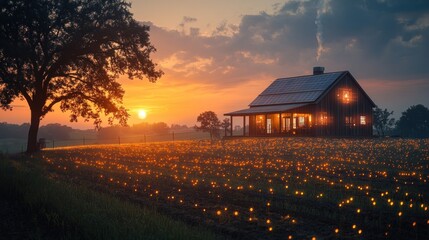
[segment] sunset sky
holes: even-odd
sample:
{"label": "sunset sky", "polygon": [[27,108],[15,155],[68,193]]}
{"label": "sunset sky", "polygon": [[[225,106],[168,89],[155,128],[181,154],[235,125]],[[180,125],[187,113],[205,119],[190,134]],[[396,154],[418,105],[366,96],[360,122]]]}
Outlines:
{"label": "sunset sky", "polygon": [[[312,74],[312,66],[324,66],[327,72],[349,70],[377,105],[394,111],[396,118],[411,105],[422,104],[429,108],[429,1],[385,0],[363,0],[347,1],[341,0],[317,1],[235,0],[169,0],[133,0],[131,9],[136,19],[151,26],[151,41],[158,51],[152,57],[166,74],[156,83],[150,83],[146,80],[119,79],[126,91],[124,103],[131,113],[130,125],[145,121],[185,124],[193,126],[199,113],[209,110],[215,111],[221,120],[224,113],[246,108],[251,101],[276,78]],[[18,123],[29,122],[30,111],[24,102],[14,102],[14,111],[0,111],[0,122]],[[42,125],[54,122],[70,125],[75,128],[93,128],[92,124],[81,121],[74,123],[68,122],[68,114],[57,110],[42,119]],[[144,121],[138,118],[138,109],[147,110],[147,117]]]}

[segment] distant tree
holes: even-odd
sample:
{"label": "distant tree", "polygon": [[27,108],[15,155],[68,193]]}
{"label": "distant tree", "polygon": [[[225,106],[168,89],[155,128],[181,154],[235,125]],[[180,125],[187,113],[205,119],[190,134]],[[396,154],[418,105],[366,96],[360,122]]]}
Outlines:
{"label": "distant tree", "polygon": [[106,127],[100,128],[97,134],[97,138],[101,140],[114,140],[123,135],[123,128],[120,126],[108,126],[110,127]]}
{"label": "distant tree", "polygon": [[25,123],[20,125],[14,124],[10,124],[3,122],[1,123],[0,124],[0,139],[9,138],[21,139],[25,139],[28,132],[29,128],[30,127],[28,123]]}
{"label": "distant tree", "polygon": [[160,122],[156,123],[153,123],[151,127],[153,132],[157,134],[165,134],[169,133],[170,130],[168,126],[165,122]]}
{"label": "distant tree", "polygon": [[183,131],[181,132],[189,130],[189,127],[186,125],[172,124],[170,128],[173,131]]}
{"label": "distant tree", "polygon": [[377,135],[381,136],[385,136],[385,133],[390,130],[391,130],[395,123],[395,119],[390,116],[393,114],[393,111],[390,112],[386,109],[382,110],[381,108],[377,107],[376,107],[373,113],[374,120],[374,127],[377,131]]}
{"label": "distant tree", "polygon": [[399,131],[402,136],[407,137],[425,138],[429,137],[429,109],[423,105],[419,104],[414,106],[409,107],[406,111],[402,113],[402,115],[397,123],[397,127]]}
{"label": "distant tree", "polygon": [[201,113],[197,118],[197,122],[199,122],[201,126],[194,126],[197,131],[209,132],[210,134],[210,138],[213,139],[213,137],[218,137],[219,135],[219,129],[221,125],[221,124],[216,114],[212,111],[208,111]]}
{"label": "distant tree", "polygon": [[70,112],[70,121],[76,121],[80,117],[87,121],[93,118],[96,128],[101,124],[101,114],[109,116],[108,121],[111,125],[114,119],[124,126],[129,115],[122,105],[124,91],[117,80],[120,75],[141,79],[145,76],[153,83],[162,75],[150,58],[150,54],[155,51],[149,40],[149,27],[140,24],[134,19],[130,10],[130,4],[123,0],[36,0],[0,1],[0,106],[4,109],[12,109],[11,103],[16,99],[25,100],[31,109],[31,124],[28,134],[27,153],[37,152],[37,137],[40,120],[58,104],[61,110]]}
{"label": "distant tree", "polygon": [[145,134],[149,133],[150,128],[149,123],[145,122],[141,123],[133,125],[133,132],[137,134]]}
{"label": "distant tree", "polygon": [[221,124],[221,127],[224,129],[225,133],[224,133],[226,137],[227,135],[227,133],[231,126],[231,123],[229,118],[224,118]]}
{"label": "distant tree", "polygon": [[165,122],[151,123],[144,122],[142,123],[136,124],[131,127],[133,128],[130,128],[130,132],[134,134],[151,134],[149,133],[156,134],[166,134],[171,130]]}
{"label": "distant tree", "polygon": [[49,124],[45,126],[40,127],[40,133],[39,135],[43,138],[61,140],[66,140],[70,139],[70,135],[73,130],[72,128],[65,125],[57,124],[58,123],[54,124]]}

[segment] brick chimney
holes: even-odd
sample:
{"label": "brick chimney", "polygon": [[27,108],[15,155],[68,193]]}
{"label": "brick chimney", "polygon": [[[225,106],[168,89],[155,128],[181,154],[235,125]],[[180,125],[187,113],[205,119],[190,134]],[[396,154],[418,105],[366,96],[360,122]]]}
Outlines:
{"label": "brick chimney", "polygon": [[325,68],[320,66],[315,66],[317,67],[313,67],[313,75],[319,75],[324,73]]}

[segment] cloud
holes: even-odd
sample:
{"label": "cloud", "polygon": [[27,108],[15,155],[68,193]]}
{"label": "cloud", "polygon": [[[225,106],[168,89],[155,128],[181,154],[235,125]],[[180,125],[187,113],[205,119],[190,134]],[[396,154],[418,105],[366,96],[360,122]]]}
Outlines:
{"label": "cloud", "polygon": [[237,26],[233,24],[227,24],[229,23],[225,20],[219,24],[214,31],[213,30],[212,36],[232,36],[237,33],[238,33],[238,26]]}
{"label": "cloud", "polygon": [[172,54],[170,57],[169,57],[162,60],[159,64],[165,69],[173,71],[177,73],[184,73],[186,78],[187,77],[198,74],[207,72],[212,64],[213,60],[212,58],[204,58],[200,57],[186,58],[188,54],[183,51]]}
{"label": "cloud", "polygon": [[[388,78],[397,79],[429,77],[429,70],[424,65],[426,57],[429,52],[429,1],[403,1],[399,0],[367,1],[317,0],[319,1],[288,1],[273,14],[263,13],[243,16],[239,26],[230,25],[226,22],[221,23],[211,36],[200,36],[197,28],[184,35],[178,32],[158,29],[154,26],[152,35],[159,50],[167,48],[168,52],[160,62],[184,51],[181,61],[188,65],[200,59],[211,59],[210,64],[205,64],[205,71],[199,71],[206,79],[210,79],[212,75],[226,79],[239,76],[246,77],[262,74],[280,76],[302,74],[311,70],[312,66],[318,64],[327,66],[327,70],[349,70],[360,73],[360,76],[371,78]],[[179,71],[185,76],[195,75],[199,67],[185,67]],[[181,26],[198,20],[191,17],[184,17]],[[224,80],[218,80],[220,85]]]}
{"label": "cloud", "polygon": [[[357,1],[349,2],[336,0],[331,2],[332,13],[324,16],[325,36],[326,44],[333,50],[327,56],[329,64],[335,64],[334,59],[340,59],[352,66],[356,72],[361,72],[363,77],[402,80],[428,77],[429,69],[424,66],[422,62],[429,51],[429,35],[424,23],[429,7],[429,1],[385,1],[381,2],[369,1]],[[344,51],[344,45],[348,46],[353,40],[354,51]]]}
{"label": "cloud", "polygon": [[[184,16],[181,23],[179,25],[182,31],[182,34],[186,35],[186,26],[190,24],[189,23],[197,22],[197,18],[186,16]],[[189,33],[192,35],[199,35],[199,30],[198,28],[194,28],[190,27],[189,29]]]}
{"label": "cloud", "polygon": [[[428,105],[427,94],[429,86],[429,69],[426,64],[429,53],[429,1],[421,0],[412,1],[400,0],[369,1],[361,0],[349,1],[337,0],[321,1],[288,1],[281,6],[276,6],[276,10],[271,14],[264,12],[252,15],[244,15],[239,25],[232,25],[224,20],[213,33],[202,35],[198,29],[184,31],[185,25],[197,19],[184,17],[183,22],[183,29],[173,30],[163,29],[151,24],[151,40],[158,50],[154,57],[166,74],[160,81],[167,86],[198,86],[198,93],[206,99],[216,98],[219,103],[212,109],[221,113],[244,107],[261,91],[276,78],[312,74],[312,67],[318,65],[325,66],[327,71],[336,71],[349,70],[367,90],[377,104],[390,108],[393,103],[402,108],[392,108],[399,113],[408,105],[422,103]],[[384,90],[382,86],[391,86],[396,82],[403,87],[402,95],[398,88]],[[202,104],[200,111],[208,104]]]}
{"label": "cloud", "polygon": [[[429,2],[424,0],[408,1],[402,0],[364,1],[322,0],[318,1],[288,1],[273,14],[262,13],[243,16],[239,26],[230,25],[223,21],[210,36],[201,36],[198,29],[190,29],[187,33],[162,29],[152,26],[152,35],[153,41],[161,53],[159,56],[162,63],[166,63],[170,57],[180,54],[183,67],[180,71],[184,77],[195,76],[200,73],[199,81],[215,81],[221,84],[230,84],[230,79],[236,77],[248,79],[258,75],[285,76],[299,75],[310,72],[313,65],[323,65],[329,70],[351,70],[361,77],[403,80],[409,78],[423,78],[429,76],[429,69],[424,65],[429,51]],[[202,59],[210,59],[210,64],[204,63],[204,71],[199,67],[191,67]],[[185,16],[180,26],[197,21],[197,19]]]}
{"label": "cloud", "polygon": [[178,25],[183,28],[188,23],[196,22],[197,20],[196,18],[187,16],[184,16],[181,23]]}

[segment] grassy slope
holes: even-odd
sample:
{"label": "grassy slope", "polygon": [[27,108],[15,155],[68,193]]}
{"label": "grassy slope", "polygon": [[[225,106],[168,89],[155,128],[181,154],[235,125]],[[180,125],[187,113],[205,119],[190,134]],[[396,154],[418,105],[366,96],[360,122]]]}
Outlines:
{"label": "grassy slope", "polygon": [[91,191],[83,187],[57,181],[44,176],[42,170],[29,166],[28,162],[7,160],[4,156],[0,156],[0,202],[2,206],[0,210],[0,229],[3,237],[14,239],[132,239],[215,239],[214,235],[206,230],[193,228],[159,214],[153,210],[145,209],[129,203],[123,202],[113,197]]}

